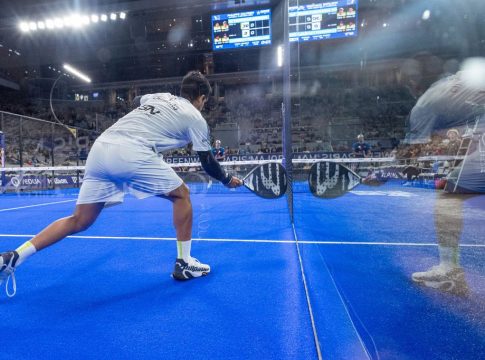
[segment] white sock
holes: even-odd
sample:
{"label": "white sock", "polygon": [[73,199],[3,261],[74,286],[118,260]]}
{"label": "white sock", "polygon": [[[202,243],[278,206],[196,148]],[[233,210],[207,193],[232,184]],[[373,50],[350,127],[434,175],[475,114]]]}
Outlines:
{"label": "white sock", "polygon": [[451,269],[459,267],[459,255],[458,251],[459,251],[457,247],[451,247],[439,246],[440,264],[440,266],[442,266],[448,269]]}
{"label": "white sock", "polygon": [[19,259],[17,260],[16,267],[23,263],[27,258],[36,253],[36,248],[29,240],[22,245],[16,249],[16,250],[19,255]]}
{"label": "white sock", "polygon": [[187,262],[191,257],[190,255],[192,239],[187,241],[177,241],[177,258],[182,259]]}

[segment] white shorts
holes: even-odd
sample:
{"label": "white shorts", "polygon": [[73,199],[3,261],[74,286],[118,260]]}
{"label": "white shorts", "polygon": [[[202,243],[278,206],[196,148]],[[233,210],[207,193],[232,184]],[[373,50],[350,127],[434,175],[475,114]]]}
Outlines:
{"label": "white shorts", "polygon": [[166,195],[183,184],[183,181],[168,164],[164,162],[162,157],[157,155],[151,148],[128,141],[123,144],[113,144],[97,140],[92,147],[86,163],[85,174],[76,204],[86,204],[103,202],[109,205],[123,202],[125,193],[132,193],[139,199],[157,195]]}

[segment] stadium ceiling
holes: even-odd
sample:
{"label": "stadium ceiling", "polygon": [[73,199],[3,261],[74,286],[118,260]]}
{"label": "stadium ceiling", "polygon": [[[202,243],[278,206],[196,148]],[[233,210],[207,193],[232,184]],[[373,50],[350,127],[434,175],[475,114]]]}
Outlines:
{"label": "stadium ceiling", "polygon": [[[25,0],[15,1],[0,0],[0,42],[4,47],[0,51],[0,68],[12,74],[11,79],[19,82],[34,77],[51,77],[51,68],[60,68],[65,61],[78,66],[90,74],[96,82],[124,81],[165,76],[176,67],[178,72],[201,67],[205,55],[212,52],[211,35],[209,26],[210,14],[220,11],[229,11],[258,6],[272,6],[281,2],[277,0],[79,0]],[[119,16],[121,12],[126,13],[126,21],[113,21],[101,22],[87,26],[66,26],[61,29],[52,26],[48,28],[46,20],[78,14],[84,17],[115,13]],[[184,34],[178,41],[172,41],[171,33],[184,27]],[[34,31],[26,31],[24,23],[43,25]],[[14,59],[7,50],[18,51],[19,55]],[[256,57],[248,53],[248,63]],[[23,22],[23,30],[18,26]]]}
{"label": "stadium ceiling", "polygon": [[[267,67],[274,62],[274,52],[271,47],[241,51],[212,52],[211,14],[242,10],[257,7],[276,7],[282,0],[85,0],[7,0],[0,1],[0,70],[11,75],[7,78],[16,82],[31,81],[36,77],[47,78],[56,75],[52,69],[60,69],[65,61],[82,69],[93,79],[93,83],[105,83],[126,82],[164,77],[179,76],[189,70],[197,69],[202,70],[213,65],[217,73],[245,72],[257,70],[262,66]],[[126,12],[126,21],[109,21],[79,28],[71,27],[38,31],[20,31],[19,21],[42,21],[68,13],[76,12],[83,15],[106,14]],[[403,7],[404,3],[419,3],[420,0],[361,0],[361,8],[368,7],[375,23],[379,23],[381,15],[389,17],[388,7]],[[318,58],[322,48],[328,44],[314,43],[305,47],[308,58]]]}

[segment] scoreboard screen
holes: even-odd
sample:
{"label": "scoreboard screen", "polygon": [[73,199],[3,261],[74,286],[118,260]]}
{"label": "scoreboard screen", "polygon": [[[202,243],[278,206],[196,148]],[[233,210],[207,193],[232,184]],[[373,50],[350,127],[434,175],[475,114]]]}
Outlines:
{"label": "scoreboard screen", "polygon": [[258,10],[227,14],[217,15],[212,15],[212,32],[213,50],[217,50],[252,47],[267,45],[271,44],[271,9],[265,9],[263,10]]}
{"label": "scoreboard screen", "polygon": [[339,1],[329,1],[289,7],[289,38],[292,42],[330,39],[339,38],[352,37],[357,35],[357,14],[358,0],[341,0]]}

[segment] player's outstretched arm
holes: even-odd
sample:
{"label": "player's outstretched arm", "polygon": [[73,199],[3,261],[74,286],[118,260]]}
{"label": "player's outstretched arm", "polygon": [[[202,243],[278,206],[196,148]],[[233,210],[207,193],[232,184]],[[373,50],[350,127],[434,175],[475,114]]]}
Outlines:
{"label": "player's outstretched arm", "polygon": [[232,176],[224,171],[218,162],[214,157],[211,151],[197,151],[202,166],[206,173],[215,179],[220,181],[226,186],[230,188],[234,188],[242,185],[244,183],[236,177]]}

